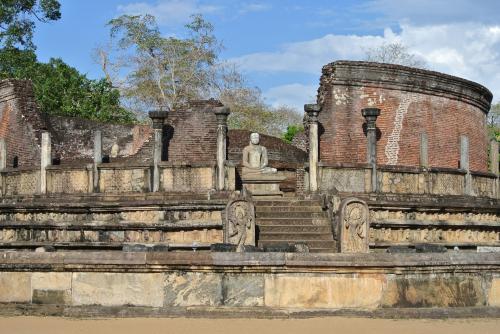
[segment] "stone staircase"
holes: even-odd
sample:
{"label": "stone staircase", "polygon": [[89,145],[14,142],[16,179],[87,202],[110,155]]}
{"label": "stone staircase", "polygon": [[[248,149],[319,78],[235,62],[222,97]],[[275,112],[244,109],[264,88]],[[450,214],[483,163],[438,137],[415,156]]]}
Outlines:
{"label": "stone staircase", "polygon": [[332,227],[328,217],[327,211],[322,209],[320,200],[309,200],[294,198],[285,198],[283,199],[259,200],[255,201],[257,233],[257,243],[259,247],[273,246],[287,244],[303,243],[308,245],[310,252],[335,252],[335,242],[333,239]]}

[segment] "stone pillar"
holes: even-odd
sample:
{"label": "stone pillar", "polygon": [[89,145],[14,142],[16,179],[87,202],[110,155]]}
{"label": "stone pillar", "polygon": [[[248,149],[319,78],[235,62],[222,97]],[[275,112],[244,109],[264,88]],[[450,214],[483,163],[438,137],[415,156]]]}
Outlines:
{"label": "stone pillar", "polygon": [[471,195],[472,190],[471,183],[472,182],[470,173],[469,162],[469,140],[467,136],[462,135],[461,137],[460,135],[460,165],[459,167],[466,172],[465,179],[464,194],[467,195]]}
{"label": "stone pillar", "polygon": [[0,170],[2,170],[6,168],[7,166],[7,150],[6,143],[4,138],[0,138]]}
{"label": "stone pillar", "polygon": [[45,194],[47,191],[47,177],[46,168],[51,165],[51,138],[49,132],[43,132],[41,139],[41,158],[40,181],[40,193]]}
{"label": "stone pillar", "polygon": [[161,161],[162,154],[163,138],[163,128],[165,123],[165,119],[169,116],[168,115],[169,108],[160,108],[160,110],[154,111],[149,112],[149,116],[152,120],[154,132],[153,159],[153,170],[151,184],[151,188],[153,192],[158,192],[160,188],[160,174],[159,165]]}
{"label": "stone pillar", "polygon": [[498,161],[499,157],[499,144],[497,140],[493,139],[490,143],[490,172],[498,176],[499,174],[499,165]]}
{"label": "stone pillar", "polygon": [[3,175],[1,172],[2,171],[7,167],[7,150],[6,143],[4,138],[0,138],[0,188],[1,187],[0,191],[0,195],[4,196],[4,188]]}
{"label": "stone pillar", "polygon": [[314,192],[318,192],[318,173],[319,151],[319,145],[318,122],[318,115],[321,110],[321,106],[317,104],[304,104],[304,109],[308,116],[309,134],[309,191]]}
{"label": "stone pillar", "polygon": [[420,167],[424,168],[428,168],[429,167],[428,154],[428,138],[427,133],[423,132],[420,135],[420,159],[419,164],[420,162]]}
{"label": "stone pillar", "polygon": [[98,165],[102,163],[102,135],[100,130],[98,130],[94,132],[94,144],[93,153],[94,157],[93,170],[93,192],[99,192],[99,174]]}
{"label": "stone pillar", "polygon": [[215,112],[217,120],[217,150],[216,154],[217,168],[216,189],[220,191],[225,189],[225,163],[227,159],[227,119],[230,112],[229,107],[216,107]]}
{"label": "stone pillar", "polygon": [[377,141],[376,132],[376,122],[377,118],[380,114],[380,109],[376,108],[362,108],[362,114],[366,121],[367,127],[367,161],[370,165],[371,169],[371,188],[372,192],[378,192],[377,171],[377,152],[376,145]]}

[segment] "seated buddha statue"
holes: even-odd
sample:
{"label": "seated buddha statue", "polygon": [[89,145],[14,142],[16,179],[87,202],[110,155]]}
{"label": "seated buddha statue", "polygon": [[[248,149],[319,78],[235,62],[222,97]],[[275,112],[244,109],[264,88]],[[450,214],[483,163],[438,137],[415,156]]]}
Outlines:
{"label": "seated buddha statue", "polygon": [[259,145],[260,138],[258,133],[252,133],[250,136],[250,144],[243,149],[243,155],[242,159],[243,165],[242,172],[244,176],[257,176],[263,174],[272,174],[277,172],[277,170],[268,166],[268,158],[267,149],[263,146]]}

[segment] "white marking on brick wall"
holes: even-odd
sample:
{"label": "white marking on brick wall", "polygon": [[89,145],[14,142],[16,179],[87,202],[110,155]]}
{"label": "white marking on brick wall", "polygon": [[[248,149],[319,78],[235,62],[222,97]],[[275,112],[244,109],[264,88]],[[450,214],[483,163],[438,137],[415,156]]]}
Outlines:
{"label": "white marking on brick wall", "polygon": [[400,147],[399,144],[402,127],[404,118],[407,112],[409,107],[412,102],[417,102],[417,94],[410,93],[404,95],[401,100],[399,105],[395,113],[394,126],[392,131],[388,138],[387,143],[385,147],[385,153],[387,160],[387,165],[396,165],[398,162],[399,151]]}
{"label": "white marking on brick wall", "polygon": [[347,105],[350,99],[350,97],[348,94],[348,90],[347,88],[343,89],[338,88],[333,90],[333,95],[335,102],[336,105]]}

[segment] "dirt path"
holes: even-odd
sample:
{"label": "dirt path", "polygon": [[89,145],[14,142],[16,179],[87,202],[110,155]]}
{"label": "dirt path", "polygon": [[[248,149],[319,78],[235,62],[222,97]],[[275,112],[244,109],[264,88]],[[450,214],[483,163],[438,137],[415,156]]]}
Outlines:
{"label": "dirt path", "polygon": [[317,334],[322,333],[349,334],[378,333],[389,334],[393,333],[402,334],[422,333],[427,334],[435,333],[446,334],[477,333],[481,334],[500,333],[500,319],[415,320],[397,320],[335,317],[325,318],[299,319],[286,320],[280,319],[275,320],[257,319],[203,319],[181,318],[131,318],[123,319],[87,320],[60,318],[28,317],[12,317],[10,318],[0,318],[0,334],[11,334],[34,333],[38,334],[81,333],[99,334],[103,333],[124,334],[132,333],[137,334],[145,333],[150,334],[163,333],[188,334],[209,334],[213,333],[222,334],[274,334],[278,333],[295,334]]}

